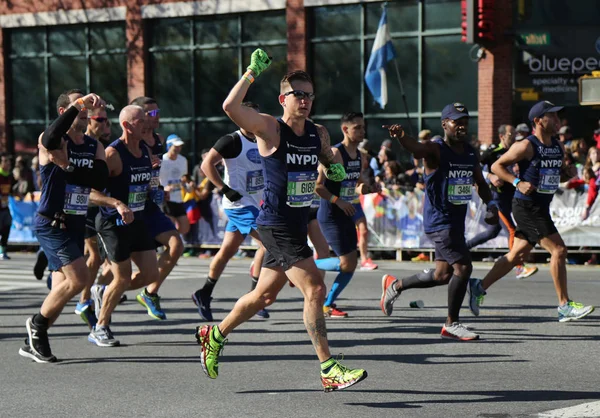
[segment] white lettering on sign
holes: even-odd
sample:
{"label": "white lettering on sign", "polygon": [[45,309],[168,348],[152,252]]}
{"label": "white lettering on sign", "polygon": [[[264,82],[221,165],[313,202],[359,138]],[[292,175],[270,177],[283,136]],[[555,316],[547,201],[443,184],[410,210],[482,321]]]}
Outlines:
{"label": "white lettering on sign", "polygon": [[589,57],[585,58],[581,57],[572,58],[562,57],[547,57],[544,53],[541,58],[531,57],[527,63],[531,72],[535,73],[540,72],[545,72],[568,73],[573,74],[591,72],[600,68],[600,59],[593,57]]}

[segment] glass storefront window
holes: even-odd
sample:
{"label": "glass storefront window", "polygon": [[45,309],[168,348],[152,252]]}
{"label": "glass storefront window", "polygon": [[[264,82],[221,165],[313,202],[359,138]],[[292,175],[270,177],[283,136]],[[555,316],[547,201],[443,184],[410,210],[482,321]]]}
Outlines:
{"label": "glass storefront window", "polygon": [[467,59],[471,46],[460,42],[456,35],[448,36],[434,36],[425,38],[423,62],[423,78],[424,82],[423,99],[424,110],[428,112],[440,112],[446,104],[454,102],[462,102],[470,109],[477,109],[477,63]]}
{"label": "glass storefront window", "polygon": [[268,41],[264,48],[274,60],[271,66],[261,77],[259,87],[252,86],[245,99],[257,103],[264,112],[279,114],[280,106],[277,101],[280,80],[287,70],[287,29],[284,10],[237,15],[223,15],[149,20],[145,22],[147,33],[152,33],[148,45],[150,58],[148,68],[149,95],[156,99],[161,109],[161,133],[168,135],[167,129],[185,130],[189,143],[183,148],[189,159],[190,168],[199,161],[201,149],[211,147],[219,137],[236,129],[222,109],[222,104],[231,88],[242,75],[250,61],[250,55],[256,48],[257,42]]}
{"label": "glass storefront window", "polygon": [[[127,76],[125,22],[106,22],[83,25],[73,25],[11,29],[5,30],[10,52],[7,58],[9,80],[8,84],[11,90],[8,112],[10,128],[8,132],[14,143],[16,152],[36,152],[37,137],[57,115],[56,100],[63,91],[71,89],[80,89],[86,92],[94,91],[105,99],[115,107],[115,113],[109,111],[109,117],[115,121],[121,108],[127,104]],[[37,97],[34,101],[28,100],[29,97]]]}
{"label": "glass storefront window", "polygon": [[313,110],[315,120],[337,120],[347,110],[362,111],[365,115],[367,126],[367,137],[374,135],[375,143],[381,143],[379,127],[384,122],[406,121],[406,112],[396,71],[397,64],[405,94],[414,135],[424,126],[426,119],[440,113],[445,104],[455,101],[463,101],[477,116],[477,64],[469,59],[470,46],[460,42],[461,24],[460,0],[398,0],[393,2],[387,2],[387,23],[396,53],[395,63],[390,61],[386,66],[388,101],[383,110],[375,101],[364,80],[364,74],[369,61],[384,2],[370,2],[362,4],[316,7],[309,11],[309,70],[314,78],[317,97]]}

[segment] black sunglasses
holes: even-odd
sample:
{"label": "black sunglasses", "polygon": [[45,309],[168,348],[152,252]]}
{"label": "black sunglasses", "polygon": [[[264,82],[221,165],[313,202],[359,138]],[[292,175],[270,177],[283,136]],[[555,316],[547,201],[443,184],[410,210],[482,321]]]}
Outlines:
{"label": "black sunglasses", "polygon": [[284,94],[284,96],[292,95],[296,98],[301,100],[306,98],[310,100],[310,101],[314,101],[316,97],[314,93],[308,93],[304,91],[300,90],[294,90]]}
{"label": "black sunglasses", "polygon": [[91,116],[88,118],[97,121],[99,123],[103,123],[107,121],[109,119],[105,117]]}

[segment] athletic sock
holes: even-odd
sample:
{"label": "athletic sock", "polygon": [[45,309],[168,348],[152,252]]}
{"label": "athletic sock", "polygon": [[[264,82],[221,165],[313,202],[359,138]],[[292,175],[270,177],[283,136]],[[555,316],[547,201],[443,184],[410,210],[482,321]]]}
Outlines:
{"label": "athletic sock", "polygon": [[147,288],[144,289],[144,294],[149,297],[156,297],[157,295],[157,293],[152,293],[148,292]]}
{"label": "athletic sock", "polygon": [[458,321],[460,309],[462,305],[467,291],[468,278],[462,280],[459,276],[453,275],[449,281],[448,290],[448,316],[451,318],[456,318]]}
{"label": "athletic sock", "polygon": [[209,295],[212,295],[213,290],[217,282],[217,280],[215,280],[209,277],[207,277],[207,279],[202,289],[200,290],[203,292],[208,292]]}
{"label": "athletic sock", "polygon": [[331,356],[330,358],[320,364],[322,373],[327,374],[335,364],[336,362]]}
{"label": "athletic sock", "polygon": [[252,291],[256,288],[258,281],[258,277],[252,277],[251,280],[251,291]]}
{"label": "athletic sock", "polygon": [[347,285],[350,281],[353,276],[354,272],[340,272],[337,276],[331,288],[324,305],[328,307],[331,306]]}
{"label": "athletic sock", "polygon": [[47,329],[49,326],[49,318],[44,317],[41,313],[41,312],[33,316],[32,321],[34,325],[38,327]]}
{"label": "athletic sock", "polygon": [[212,329],[214,339],[219,343],[223,343],[224,339],[225,341],[225,336],[223,335],[218,327],[218,326],[214,326]]}
{"label": "athletic sock", "polygon": [[340,271],[340,259],[335,257],[330,258],[320,259],[315,260],[315,262],[317,266],[320,270],[331,271]]}
{"label": "athletic sock", "polygon": [[401,281],[402,290],[405,290],[413,288],[428,288],[437,286],[445,284],[444,282],[434,280],[434,274],[435,270],[431,269],[427,269],[427,270],[403,279]]}

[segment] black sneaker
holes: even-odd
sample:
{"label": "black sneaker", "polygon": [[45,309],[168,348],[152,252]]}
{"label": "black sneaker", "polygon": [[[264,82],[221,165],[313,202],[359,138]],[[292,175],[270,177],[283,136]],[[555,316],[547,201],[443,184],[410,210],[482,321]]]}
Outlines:
{"label": "black sneaker", "polygon": [[52,354],[49,343],[47,330],[38,327],[32,322],[32,318],[28,318],[26,322],[26,326],[28,334],[28,339],[29,345],[23,347],[19,350],[19,354],[24,357],[29,358],[39,363],[52,363],[57,361],[57,358]]}
{"label": "black sneaker", "polygon": [[40,250],[37,254],[36,259],[35,266],[34,264],[33,271],[34,275],[37,280],[42,280],[43,276],[44,276],[44,272],[48,264],[48,261],[46,256],[44,252]]}
{"label": "black sneaker", "polygon": [[199,314],[202,319],[208,321],[213,321],[212,311],[210,305],[213,298],[201,289],[192,294],[192,298],[194,302],[198,309]]}

